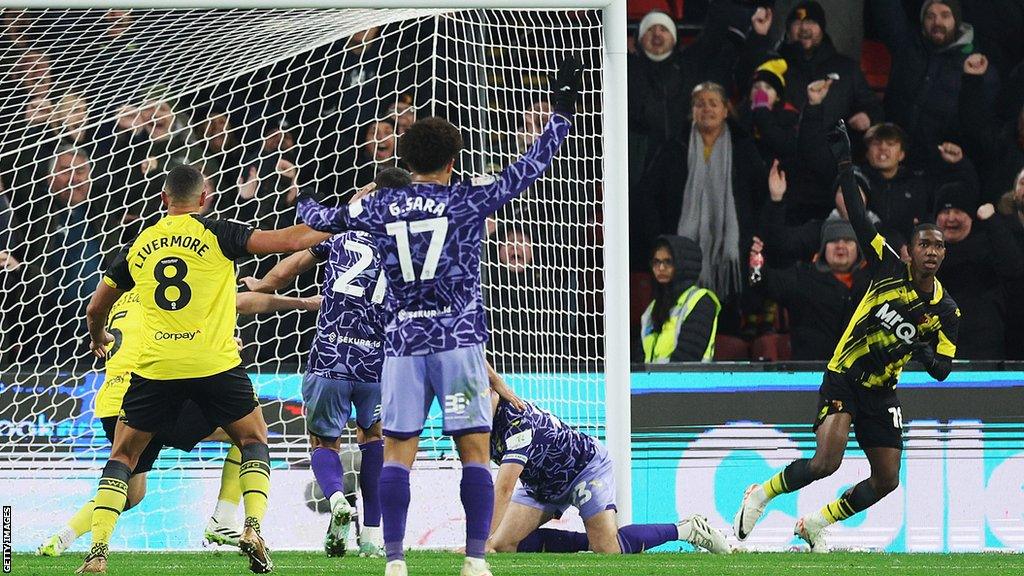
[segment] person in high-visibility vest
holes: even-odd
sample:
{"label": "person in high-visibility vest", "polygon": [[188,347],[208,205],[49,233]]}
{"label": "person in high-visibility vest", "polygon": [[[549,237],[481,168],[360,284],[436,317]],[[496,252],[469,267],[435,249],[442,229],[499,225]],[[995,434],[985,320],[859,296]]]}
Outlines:
{"label": "person in high-visibility vest", "polygon": [[641,336],[645,363],[659,363],[693,361],[707,362],[713,360],[718,316],[721,309],[720,301],[714,292],[696,285],[701,269],[702,252],[698,243],[686,237],[665,235],[658,238],[650,263],[655,280],[654,299],[642,315]]}

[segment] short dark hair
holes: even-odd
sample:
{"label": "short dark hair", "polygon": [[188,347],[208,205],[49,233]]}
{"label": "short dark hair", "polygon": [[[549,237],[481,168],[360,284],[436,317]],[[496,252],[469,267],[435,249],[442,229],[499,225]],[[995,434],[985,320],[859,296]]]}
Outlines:
{"label": "short dark hair", "polygon": [[915,227],[914,226],[912,237],[916,237],[919,232],[926,231],[936,231],[940,233],[943,233],[942,229],[935,223],[927,222],[917,224]]}
{"label": "short dark hair", "polygon": [[863,139],[864,144],[867,145],[876,140],[887,141],[894,141],[899,142],[902,147],[906,149],[908,140],[906,132],[896,124],[887,122],[883,122],[870,127],[865,133]]}
{"label": "short dark hair", "polygon": [[191,165],[179,165],[170,170],[165,181],[164,191],[171,200],[182,202],[190,202],[198,199],[203,191],[205,179],[201,171]]}
{"label": "short dark hair", "polygon": [[412,180],[411,175],[408,171],[398,167],[389,167],[378,172],[374,180],[377,189],[390,188],[394,189],[406,187],[411,184]]}
{"label": "short dark hair", "polygon": [[448,121],[438,117],[430,117],[415,121],[398,140],[398,155],[414,173],[426,174],[440,170],[453,160],[463,148],[463,139],[458,129]]}

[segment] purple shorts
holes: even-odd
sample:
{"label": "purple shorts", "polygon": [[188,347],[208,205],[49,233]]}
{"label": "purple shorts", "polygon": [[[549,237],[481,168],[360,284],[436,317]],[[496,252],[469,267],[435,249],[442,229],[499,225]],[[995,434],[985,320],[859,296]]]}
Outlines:
{"label": "purple shorts", "polygon": [[356,406],[356,417],[357,425],[364,430],[370,428],[380,419],[381,407],[381,386],[376,383],[365,383],[342,379],[335,379],[308,373],[303,376],[302,395],[306,412],[306,423],[308,432],[325,439],[334,439],[341,436],[351,414],[352,404]]}
{"label": "purple shorts", "polygon": [[613,464],[605,447],[599,444],[599,450],[590,462],[572,482],[570,488],[552,500],[540,501],[529,495],[524,487],[520,484],[512,495],[511,501],[522,505],[541,510],[557,519],[571,506],[576,507],[584,521],[606,510],[616,510],[615,499],[616,490]]}
{"label": "purple shorts", "polygon": [[418,437],[422,432],[432,401],[436,396],[443,413],[443,434],[456,436],[476,432],[487,432],[491,431],[492,413],[489,382],[482,343],[469,347],[418,356],[385,357],[382,372],[381,394],[382,400],[382,422],[384,435],[399,439]]}

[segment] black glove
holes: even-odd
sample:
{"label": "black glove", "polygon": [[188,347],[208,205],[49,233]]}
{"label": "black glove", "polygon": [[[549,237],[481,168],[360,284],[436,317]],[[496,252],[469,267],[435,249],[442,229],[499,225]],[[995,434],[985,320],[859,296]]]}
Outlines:
{"label": "black glove", "polygon": [[576,58],[570,55],[561,63],[554,79],[549,83],[552,91],[551,100],[554,111],[570,116],[574,113],[582,87],[582,63]]}
{"label": "black glove", "polygon": [[926,370],[930,369],[935,366],[937,361],[934,350],[929,343],[922,341],[916,341],[912,346],[912,351],[911,353],[912,359],[922,364]]}
{"label": "black glove", "polygon": [[312,184],[308,184],[299,188],[299,193],[296,198],[296,205],[300,203],[302,200],[307,199],[311,200],[319,204],[324,204],[325,197],[326,195],[320,190],[318,186]]}
{"label": "black glove", "polygon": [[852,161],[851,146],[847,129],[844,120],[840,120],[835,127],[827,136],[827,140],[830,148],[835,159],[838,164],[850,164]]}

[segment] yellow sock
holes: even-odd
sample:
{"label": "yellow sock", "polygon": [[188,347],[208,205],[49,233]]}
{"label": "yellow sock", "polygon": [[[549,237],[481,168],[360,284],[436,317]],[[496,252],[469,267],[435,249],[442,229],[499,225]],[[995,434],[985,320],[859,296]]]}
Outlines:
{"label": "yellow sock", "polygon": [[259,523],[266,511],[270,485],[269,451],[267,445],[262,443],[246,445],[241,449],[242,463],[240,467],[239,478],[243,499],[247,526],[254,525],[258,530]]}
{"label": "yellow sock", "polygon": [[231,502],[237,505],[241,499],[242,493],[239,477],[239,471],[241,463],[241,452],[238,447],[232,445],[226,456],[223,466],[218,500],[222,501]]}
{"label": "yellow sock", "polygon": [[766,495],[770,499],[778,495],[788,492],[784,476],[784,471],[781,471],[762,484],[762,487]]}
{"label": "yellow sock", "polygon": [[114,460],[109,460],[104,468],[94,500],[94,510],[92,516],[92,530],[94,547],[97,543],[104,546],[108,544],[118,518],[126,503],[127,499],[128,482],[131,472],[127,465]]}
{"label": "yellow sock", "polygon": [[820,511],[821,516],[830,524],[846,519],[857,513],[844,495],[830,503],[825,505]]}
{"label": "yellow sock", "polygon": [[74,533],[77,538],[91,530],[92,524],[92,519],[95,505],[93,500],[89,500],[75,513],[67,523],[67,525]]}

